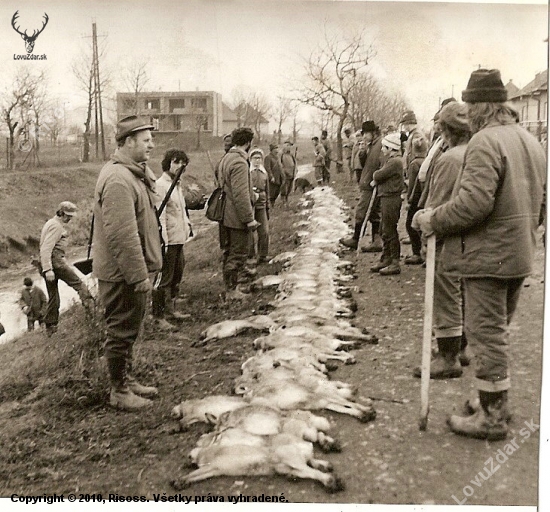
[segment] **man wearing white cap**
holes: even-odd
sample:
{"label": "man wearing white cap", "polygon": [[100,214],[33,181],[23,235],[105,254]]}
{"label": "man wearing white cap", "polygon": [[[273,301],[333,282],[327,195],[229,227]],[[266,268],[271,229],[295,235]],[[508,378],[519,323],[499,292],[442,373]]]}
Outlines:
{"label": "man wearing white cap", "polygon": [[90,307],[92,298],[86,286],[65,259],[65,253],[68,243],[68,235],[65,226],[77,212],[77,207],[72,202],[64,201],[59,204],[55,216],[47,221],[41,230],[40,249],[40,258],[41,272],[45,280],[48,296],[48,303],[44,319],[46,327],[46,333],[50,336],[56,332],[59,320],[60,297],[58,287],[58,281],[62,280],[77,291],[82,302],[85,307]]}

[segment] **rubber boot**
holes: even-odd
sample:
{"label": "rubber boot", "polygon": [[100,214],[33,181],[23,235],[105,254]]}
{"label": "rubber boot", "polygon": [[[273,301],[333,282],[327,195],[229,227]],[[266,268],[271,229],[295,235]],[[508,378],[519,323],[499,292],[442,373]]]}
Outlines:
{"label": "rubber boot", "polygon": [[468,342],[467,344],[467,339],[464,333],[463,332],[461,339],[461,343],[460,347],[459,358],[460,364],[464,367],[469,366],[471,361],[471,357],[469,354],[469,350],[467,350]]}
{"label": "rubber boot", "polygon": [[372,267],[371,266],[370,271],[374,273],[378,272],[382,269],[385,268],[391,264],[391,260],[381,260],[381,261]]}
{"label": "rubber boot", "polygon": [[129,411],[138,410],[152,404],[151,400],[136,395],[129,387],[126,372],[126,366],[127,362],[125,357],[116,357],[107,359],[108,368],[109,372],[111,385],[110,396],[110,405],[116,408]]}
{"label": "rubber boot", "polygon": [[397,259],[393,259],[389,265],[379,270],[379,274],[382,275],[386,276],[391,275],[396,275],[401,273],[400,266],[400,261]]}
{"label": "rubber boot", "polygon": [[134,394],[139,395],[143,397],[150,398],[158,395],[158,388],[151,386],[145,386],[141,384],[137,381],[133,375],[127,375],[127,383],[128,387]]}
{"label": "rubber boot", "polygon": [[447,422],[452,432],[461,435],[472,438],[481,439],[485,439],[489,441],[503,440],[507,437],[508,427],[505,417],[507,410],[504,409],[504,405],[507,400],[507,390],[496,392],[488,392],[479,390],[479,398],[481,407],[472,415],[464,417],[453,415],[448,418]]}
{"label": "rubber boot", "polygon": [[372,222],[372,242],[368,246],[361,248],[362,252],[373,253],[382,252],[383,248],[383,242],[381,236],[379,235],[380,223],[378,222]]}
{"label": "rubber boot", "polygon": [[356,250],[357,249],[361,231],[362,227],[362,223],[356,223],[354,229],[354,233],[352,237],[340,239],[340,243],[346,247]]}
{"label": "rubber boot", "polygon": [[[474,398],[466,400],[464,407],[464,414],[469,415],[476,413],[481,406],[479,397],[477,396]],[[508,403],[508,394],[505,394],[503,398],[502,413],[504,420],[508,423],[510,423],[512,419],[512,416],[509,410]]]}
{"label": "rubber boot", "polygon": [[238,276],[237,272],[229,272],[224,275],[224,280],[226,291],[225,299],[231,301],[239,301],[245,299],[247,295],[237,288],[238,280]]}
{"label": "rubber boot", "polygon": [[159,318],[163,318],[166,304],[166,294],[164,289],[153,289],[152,294],[152,313],[154,317]]}
{"label": "rubber boot", "polygon": [[169,298],[165,303],[164,315],[168,320],[172,320],[176,321],[181,322],[190,318],[190,315],[185,315],[180,313],[175,310],[175,299]]}
{"label": "rubber boot", "polygon": [[[460,337],[455,337],[437,338],[439,351],[430,362],[430,378],[438,380],[442,379],[459,378],[462,374],[462,369],[458,360],[458,356],[460,341]],[[416,367],[413,371],[414,377],[421,378],[421,367]]]}

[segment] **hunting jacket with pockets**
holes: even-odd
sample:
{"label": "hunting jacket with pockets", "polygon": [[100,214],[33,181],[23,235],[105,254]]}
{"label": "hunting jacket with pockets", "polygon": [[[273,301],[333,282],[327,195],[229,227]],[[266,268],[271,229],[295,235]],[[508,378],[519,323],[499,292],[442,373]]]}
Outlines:
{"label": "hunting jacket with pockets", "polygon": [[156,196],[151,172],[144,163],[140,164],[123,155],[117,150],[110,161],[104,166],[99,175],[94,196],[94,213],[95,217],[93,243],[93,272],[98,279],[110,282],[125,282],[130,285],[135,284],[148,278],[150,273],[156,273],[162,269],[162,254],[159,230],[155,209]]}
{"label": "hunting jacket with pockets", "polygon": [[462,167],[454,187],[451,200],[433,210],[431,224],[437,236],[446,236],[443,251],[443,270],[463,277],[484,278],[519,278],[528,276],[532,270],[540,210],[546,178],[546,157],[541,145],[533,135],[510,119],[508,124],[490,124],[473,135],[467,147]]}
{"label": "hunting jacket with pockets", "polygon": [[247,224],[254,220],[254,212],[253,208],[254,194],[252,187],[249,170],[249,165],[247,159],[247,153],[241,149],[234,147],[229,150],[220,163],[219,170],[219,178],[223,183],[223,190],[225,191],[226,197],[223,219],[223,225],[229,228],[238,229],[242,230],[247,229]]}

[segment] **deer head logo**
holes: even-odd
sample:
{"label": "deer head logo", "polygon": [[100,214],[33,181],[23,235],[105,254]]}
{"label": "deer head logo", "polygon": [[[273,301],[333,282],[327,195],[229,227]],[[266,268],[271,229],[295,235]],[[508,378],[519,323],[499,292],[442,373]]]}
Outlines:
{"label": "deer head logo", "polygon": [[21,35],[24,40],[27,53],[30,54],[33,52],[35,41],[39,34],[43,31],[49,20],[48,15],[44,12],[44,21],[41,29],[37,30],[33,30],[33,35],[28,35],[26,29],[24,33],[19,30],[19,26],[16,26],[16,22],[19,15],[17,10],[12,18],[11,24],[14,30]]}

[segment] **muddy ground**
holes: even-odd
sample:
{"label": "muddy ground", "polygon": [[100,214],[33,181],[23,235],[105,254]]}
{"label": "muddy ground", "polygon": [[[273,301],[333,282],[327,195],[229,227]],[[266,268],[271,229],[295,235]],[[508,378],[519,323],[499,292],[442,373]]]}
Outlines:
{"label": "muddy ground", "polygon": [[[64,316],[58,336],[48,339],[36,332],[0,348],[0,495],[58,493],[141,495],[153,500],[153,494],[175,494],[169,483],[175,476],[190,471],[185,465],[187,454],[207,427],[199,424],[182,433],[172,433],[171,408],[182,400],[214,394],[229,394],[241,363],[253,353],[252,334],[214,342],[200,349],[189,346],[206,326],[225,318],[241,318],[261,309],[273,296],[273,292],[257,293],[241,305],[225,305],[220,297],[222,288],[216,230],[212,228],[201,233],[187,249],[187,265],[180,310],[192,314],[192,320],[182,325],[180,331],[169,335],[148,329],[137,352],[139,378],[159,386],[160,397],[148,411],[140,413],[117,412],[104,405],[107,395],[106,378],[99,365],[83,356],[99,346],[99,330],[87,326],[80,307]],[[472,388],[473,367],[468,367],[461,379],[431,382],[430,394],[431,406],[427,432],[418,431],[419,381],[411,376],[412,368],[420,362],[424,285],[424,268],[403,266],[401,275],[384,277],[368,272],[377,255],[345,253],[344,257],[357,262],[356,293],[359,310],[354,324],[367,328],[380,338],[378,346],[365,346],[355,352],[357,364],[338,368],[333,377],[358,386],[360,397],[373,397],[378,418],[368,425],[335,413],[321,413],[335,422],[334,435],[342,441],[343,452],[317,456],[330,460],[347,487],[343,492],[328,495],[318,484],[308,481],[290,481],[282,477],[223,477],[194,484],[180,494],[210,496],[283,494],[289,502],[408,504],[412,503],[510,505],[537,505],[539,434],[531,431],[528,438],[519,432],[529,422],[539,423],[544,264],[542,243],[538,249],[535,274],[525,282],[517,315],[511,327],[511,362],[513,381],[510,403],[514,415],[508,441],[490,443],[458,437],[450,433],[445,423],[446,414],[459,410]],[[289,208],[276,207],[272,213],[272,254],[293,249],[293,233],[287,231],[297,213],[298,196],[293,196]],[[515,437],[518,447],[488,480],[475,475],[489,467],[489,462]],[[352,208],[359,194],[345,174],[334,176],[334,189]],[[272,273],[281,269],[264,265],[261,274]],[[402,256],[409,254],[410,246],[402,246]]]}

